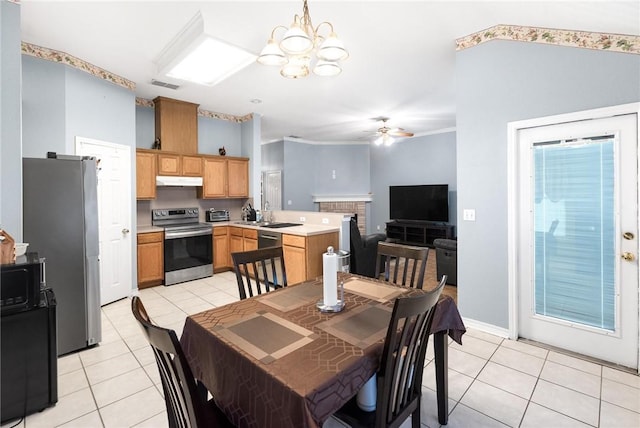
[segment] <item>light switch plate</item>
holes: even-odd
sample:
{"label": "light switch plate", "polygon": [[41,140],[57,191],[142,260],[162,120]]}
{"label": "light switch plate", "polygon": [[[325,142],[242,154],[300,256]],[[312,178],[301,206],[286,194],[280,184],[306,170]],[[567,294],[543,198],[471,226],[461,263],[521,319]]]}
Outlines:
{"label": "light switch plate", "polygon": [[475,221],[475,213],[476,215],[475,209],[464,209],[463,212],[463,220],[468,221]]}

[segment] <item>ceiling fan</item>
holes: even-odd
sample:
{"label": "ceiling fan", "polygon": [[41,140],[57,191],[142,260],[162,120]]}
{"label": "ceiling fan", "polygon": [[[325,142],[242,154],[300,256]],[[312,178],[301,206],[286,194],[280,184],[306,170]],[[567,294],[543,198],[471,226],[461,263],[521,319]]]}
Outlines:
{"label": "ceiling fan", "polygon": [[388,146],[394,143],[395,139],[394,137],[412,137],[414,133],[405,131],[403,128],[391,128],[387,126],[388,117],[381,116],[371,119],[377,121],[382,121],[382,126],[376,131],[375,135],[376,137],[374,141],[375,145],[384,145]]}

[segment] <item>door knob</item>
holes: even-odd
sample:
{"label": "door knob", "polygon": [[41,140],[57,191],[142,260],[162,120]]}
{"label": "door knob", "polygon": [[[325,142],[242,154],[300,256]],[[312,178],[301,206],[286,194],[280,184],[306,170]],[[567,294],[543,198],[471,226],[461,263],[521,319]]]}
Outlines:
{"label": "door knob", "polygon": [[129,229],[125,228],[123,230],[122,228],[122,232],[123,234],[127,234],[131,231]]}
{"label": "door knob", "polygon": [[630,232],[626,232],[623,234],[623,238],[626,240],[633,240],[634,238],[634,234]]}
{"label": "door knob", "polygon": [[634,261],[635,259],[634,253],[626,252],[621,255],[621,256],[624,260],[629,261]]}

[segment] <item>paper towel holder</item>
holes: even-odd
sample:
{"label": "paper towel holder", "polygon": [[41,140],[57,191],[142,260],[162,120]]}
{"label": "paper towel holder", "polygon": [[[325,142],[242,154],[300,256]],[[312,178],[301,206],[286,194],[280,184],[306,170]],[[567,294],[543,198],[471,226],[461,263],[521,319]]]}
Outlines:
{"label": "paper towel holder", "polygon": [[[324,297],[316,303],[316,307],[323,313],[333,313],[340,312],[344,309],[345,305],[344,298],[344,281],[341,279],[336,285],[340,295],[335,305],[326,305],[324,302]],[[329,254],[334,255],[333,247],[329,246],[327,249],[327,255]],[[337,271],[342,271],[341,265],[337,265],[338,269],[335,274],[337,275]]]}

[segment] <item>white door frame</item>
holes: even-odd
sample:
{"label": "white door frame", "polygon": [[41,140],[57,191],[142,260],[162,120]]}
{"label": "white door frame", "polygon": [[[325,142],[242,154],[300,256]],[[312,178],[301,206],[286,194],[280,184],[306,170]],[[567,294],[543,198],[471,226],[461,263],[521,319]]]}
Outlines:
{"label": "white door frame", "polygon": [[[640,124],[640,103],[629,103],[620,105],[564,114],[512,122],[508,123],[507,171],[508,199],[508,252],[507,256],[508,274],[509,324],[509,338],[514,340],[518,338],[519,327],[518,323],[519,297],[518,279],[519,275],[518,268],[518,253],[519,243],[518,239],[519,217],[518,209],[519,201],[519,186],[517,168],[520,151],[518,133],[521,129],[551,125],[569,122],[603,118],[626,114],[635,114]],[[636,294],[636,298],[640,301],[640,294]],[[640,145],[640,131],[639,133],[638,141]],[[637,163],[640,165],[640,154]],[[640,194],[640,178],[638,185]],[[638,350],[640,354],[640,345]]]}

